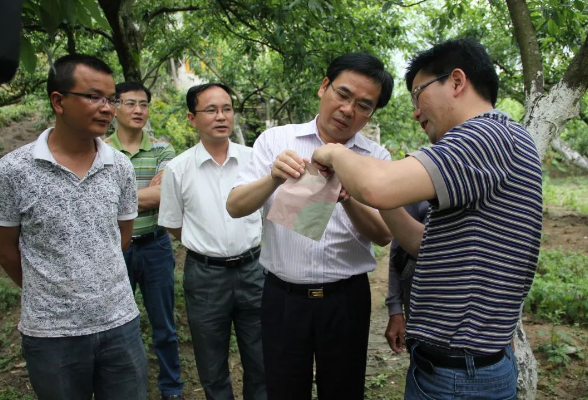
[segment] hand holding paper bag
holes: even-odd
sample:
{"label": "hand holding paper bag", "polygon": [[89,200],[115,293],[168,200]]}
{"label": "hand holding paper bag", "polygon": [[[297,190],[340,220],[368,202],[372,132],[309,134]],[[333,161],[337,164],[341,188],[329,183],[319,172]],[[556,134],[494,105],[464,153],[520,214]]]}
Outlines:
{"label": "hand holding paper bag", "polygon": [[341,189],[341,183],[335,174],[325,178],[316,167],[307,162],[304,174],[299,179],[289,178],[280,188],[268,214],[267,219],[293,230],[311,239],[319,241],[323,234],[337,202]]}

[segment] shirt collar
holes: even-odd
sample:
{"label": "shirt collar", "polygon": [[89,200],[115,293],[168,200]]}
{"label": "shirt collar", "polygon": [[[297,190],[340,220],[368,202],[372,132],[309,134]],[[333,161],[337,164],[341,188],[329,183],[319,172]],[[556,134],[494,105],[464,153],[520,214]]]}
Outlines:
{"label": "shirt collar", "polygon": [[[209,160],[214,161],[209,153],[201,142],[195,146],[195,159],[196,167],[200,167],[203,163]],[[238,151],[236,145],[229,140],[229,145],[227,153],[227,157],[225,161],[225,165],[229,159],[234,158],[238,163]]]}
{"label": "shirt collar", "polygon": [[[300,137],[313,135],[322,143],[324,143],[320,137],[318,131],[317,123],[318,115],[316,115],[313,121],[310,122],[303,125],[295,134],[296,137]],[[370,151],[369,140],[363,136],[360,132],[358,132],[345,143],[345,147],[350,148],[350,149],[355,146],[364,150]]]}
{"label": "shirt collar", "polygon": [[[152,149],[152,144],[150,135],[146,132],[142,130],[142,137],[140,145],[138,150],[148,151]],[[111,146],[117,150],[126,152],[118,136],[118,131],[115,131],[108,139]]]}
{"label": "shirt collar", "polygon": [[[34,159],[46,160],[57,165],[57,163],[50,151],[48,145],[48,139],[49,135],[54,128],[49,128],[44,131],[40,135],[33,146],[32,153]],[[95,138],[97,150],[97,156],[102,160],[103,164],[114,164],[114,160],[113,149],[107,145],[99,138]]]}

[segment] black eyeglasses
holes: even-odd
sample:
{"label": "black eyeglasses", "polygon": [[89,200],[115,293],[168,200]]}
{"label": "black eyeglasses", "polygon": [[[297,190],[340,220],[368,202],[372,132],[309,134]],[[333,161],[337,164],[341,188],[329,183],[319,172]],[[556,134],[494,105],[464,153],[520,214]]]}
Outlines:
{"label": "black eyeglasses", "polygon": [[450,73],[446,73],[427,82],[414,88],[410,93],[413,106],[415,110],[419,108],[418,103],[418,99],[421,93],[425,88],[433,83],[446,77],[450,75]]}
{"label": "black eyeglasses", "polygon": [[211,107],[201,110],[195,110],[194,113],[204,113],[210,116],[216,115],[219,111],[220,112],[225,115],[229,115],[233,113],[234,111],[233,107],[229,106],[225,106],[221,108]]}
{"label": "black eyeglasses", "polygon": [[354,110],[363,116],[367,117],[371,117],[374,112],[375,111],[373,107],[363,102],[359,101],[359,102],[355,99],[347,92],[340,88],[336,88],[331,84],[329,84],[333,90],[335,94],[335,99],[341,103],[350,104],[354,101]]}
{"label": "black eyeglasses", "polygon": [[88,99],[91,103],[98,104],[102,107],[106,104],[113,108],[120,109],[122,102],[120,99],[113,98],[109,98],[96,94],[81,93],[68,91],[62,91],[58,93],[65,94],[70,94]]}

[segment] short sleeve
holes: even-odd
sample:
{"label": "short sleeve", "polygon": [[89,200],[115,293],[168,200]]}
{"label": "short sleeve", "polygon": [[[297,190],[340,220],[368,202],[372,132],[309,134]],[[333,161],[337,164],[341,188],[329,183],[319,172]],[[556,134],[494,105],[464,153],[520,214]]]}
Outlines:
{"label": "short sleeve", "polygon": [[134,169],[131,162],[124,156],[122,157],[118,157],[117,161],[119,169],[119,176],[120,194],[118,208],[118,221],[125,221],[133,219],[138,215],[138,204],[136,180]]}
{"label": "short sleeve", "polygon": [[264,131],[258,138],[254,144],[253,148],[253,152],[250,160],[240,172],[236,181],[233,186],[234,187],[245,185],[254,182],[267,175],[270,174],[272,166],[276,156],[270,146],[267,139],[268,135],[268,131]]}
{"label": "short sleeve", "polygon": [[7,165],[0,162],[0,226],[9,227],[15,227],[20,225],[20,214],[18,210],[17,195],[16,190],[13,184],[13,179]]}
{"label": "short sleeve", "polygon": [[478,202],[484,202],[490,197],[493,190],[499,190],[501,182],[508,178],[509,165],[511,161],[504,154],[513,154],[512,143],[507,135],[486,123],[484,127],[474,122],[469,122],[451,130],[436,144],[410,154],[423,164],[432,179],[437,195],[438,209],[442,210],[451,208],[472,206]]}
{"label": "short sleeve", "polygon": [[173,159],[176,155],[173,145],[169,144],[162,150],[158,157],[156,174],[164,170],[167,163]]}
{"label": "short sleeve", "polygon": [[161,195],[158,220],[158,225],[165,227],[174,229],[181,228],[183,224],[183,219],[184,205],[181,190],[181,176],[177,176],[175,171],[168,167],[164,170],[161,188]]}

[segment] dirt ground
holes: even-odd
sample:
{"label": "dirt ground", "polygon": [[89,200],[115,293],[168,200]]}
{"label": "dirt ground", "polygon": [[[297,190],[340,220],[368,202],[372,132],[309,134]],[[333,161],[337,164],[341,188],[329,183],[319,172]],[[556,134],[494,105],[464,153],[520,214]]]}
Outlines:
{"label": "dirt ground", "polygon": [[[402,398],[405,371],[408,365],[407,354],[396,355],[390,350],[383,335],[388,321],[387,308],[383,305],[387,287],[387,254],[378,261],[377,269],[370,274],[372,297],[372,314],[368,355],[367,386],[374,389],[373,399],[391,399]],[[29,380],[25,364],[20,354],[20,338],[16,327],[20,313],[20,306],[0,311],[0,400],[23,399],[35,399]],[[573,356],[568,368],[562,371],[553,366],[544,353],[535,351],[539,366],[540,378],[537,399],[588,399],[588,389],[586,379],[588,368],[586,360]],[[566,249],[588,253],[588,217],[561,210],[550,208],[549,214],[544,216],[543,247],[553,249]],[[180,305],[177,309],[178,329],[182,370],[182,378],[185,382],[185,400],[200,400],[205,398],[197,376],[184,307]],[[34,141],[44,127],[38,128],[35,118],[29,117],[18,123],[0,129],[0,156],[24,144]],[[551,324],[535,323],[529,318],[525,320],[525,329],[534,350],[538,349],[540,345],[549,341],[554,329]],[[231,345],[230,366],[237,400],[242,400],[242,370],[237,349]],[[154,352],[149,352],[150,382],[149,400],[160,399],[155,383],[158,367]],[[578,347],[586,349],[588,344],[588,330],[576,327],[558,327],[557,329],[577,338]],[[178,271],[182,270],[184,253],[181,249],[177,255]],[[2,270],[0,276],[5,276]]]}

